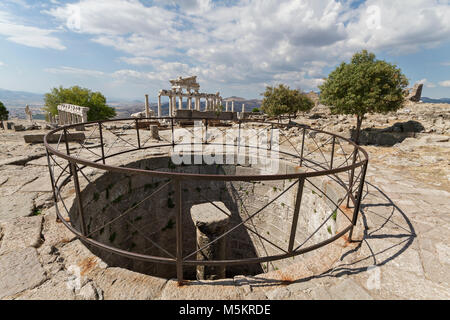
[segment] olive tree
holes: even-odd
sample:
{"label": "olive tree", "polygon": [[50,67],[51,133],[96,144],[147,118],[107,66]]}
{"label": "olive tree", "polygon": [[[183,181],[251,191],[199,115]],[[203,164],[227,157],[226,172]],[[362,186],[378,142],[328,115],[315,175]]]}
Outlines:
{"label": "olive tree", "polygon": [[60,104],[72,104],[89,108],[88,114],[88,121],[103,120],[115,117],[116,116],[116,112],[114,108],[110,107],[106,104],[106,98],[99,92],[92,92],[91,90],[77,86],[74,86],[70,88],[65,88],[61,87],[52,89],[50,93],[45,94],[45,106],[44,110],[54,115],[58,114],[57,107]]}
{"label": "olive tree", "polygon": [[261,107],[262,111],[266,113],[271,116],[280,116],[287,113],[289,117],[294,116],[299,112],[305,112],[310,110],[314,105],[313,101],[308,98],[304,93],[299,90],[290,89],[289,87],[281,84],[277,87],[268,86],[263,94],[264,96]]}
{"label": "olive tree", "polygon": [[0,102],[0,126],[4,129],[3,121],[4,121],[8,120],[9,114],[9,112],[1,101]]}
{"label": "olive tree", "polygon": [[356,115],[356,131],[355,142],[359,143],[359,138],[361,126],[365,114],[370,113],[385,113],[399,109],[403,103],[405,98],[403,93],[408,84],[408,80],[397,66],[382,60],[377,60],[374,54],[364,50],[355,54],[352,58],[350,63],[343,62],[332,72],[320,87],[320,102],[329,106],[332,114],[347,114]]}

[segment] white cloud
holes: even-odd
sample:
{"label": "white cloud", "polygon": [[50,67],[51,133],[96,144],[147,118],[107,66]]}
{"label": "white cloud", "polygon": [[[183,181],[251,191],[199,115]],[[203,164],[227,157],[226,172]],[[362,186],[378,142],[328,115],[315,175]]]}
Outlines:
{"label": "white cloud", "polygon": [[5,12],[0,11],[0,36],[5,36],[8,41],[31,47],[40,48],[47,48],[60,50],[64,50],[65,47],[58,38],[52,35],[56,30],[44,29],[32,26],[23,25],[16,22],[15,19]]}
{"label": "white cloud", "polygon": [[439,85],[443,87],[447,87],[450,88],[450,80],[446,80],[446,81],[439,82]]}
{"label": "white cloud", "polygon": [[139,66],[146,65],[153,65],[155,60],[149,57],[121,57],[120,60],[123,61],[128,64],[133,65]]}
{"label": "white cloud", "polygon": [[1,60],[0,63],[0,67],[4,66],[5,65]]}
{"label": "white cloud", "polygon": [[422,79],[420,80],[415,82],[415,84],[422,84],[426,87],[429,88],[433,88],[437,87],[435,83],[431,82],[426,79]]}
{"label": "white cloud", "polygon": [[450,62],[444,62],[440,64],[444,65],[442,66],[450,66]]}
{"label": "white cloud", "polygon": [[[368,0],[356,9],[350,7],[351,1],[319,0],[246,0],[241,2],[229,1],[221,3],[208,0],[155,0],[151,6],[136,0],[81,0],[70,4],[63,4],[45,12],[57,19],[67,30],[67,25],[73,17],[74,7],[79,11],[79,28],[69,30],[88,35],[92,41],[119,51],[126,55],[119,60],[134,66],[146,67],[152,71],[119,70],[114,76],[119,79],[127,78],[142,81],[166,79],[170,76],[197,74],[202,84],[226,83],[231,87],[251,86],[261,88],[266,84],[282,81],[293,87],[301,87],[306,90],[315,88],[323,81],[324,69],[350,57],[355,52],[365,48],[376,52],[385,51],[400,54],[438,45],[450,39],[450,8],[448,0],[413,0],[406,5],[401,1]],[[428,87],[435,84],[428,82]]]}
{"label": "white cloud", "polygon": [[76,68],[64,66],[63,67],[55,68],[48,68],[43,70],[47,72],[54,74],[66,74],[79,76],[100,77],[105,76],[105,73],[100,71],[83,69]]}

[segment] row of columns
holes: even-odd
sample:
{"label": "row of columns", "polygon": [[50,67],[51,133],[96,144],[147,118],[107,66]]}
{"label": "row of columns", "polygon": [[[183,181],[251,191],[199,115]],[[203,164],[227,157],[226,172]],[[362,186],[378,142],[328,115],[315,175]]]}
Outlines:
{"label": "row of columns", "polygon": [[72,105],[66,105],[68,104],[64,105],[60,105],[57,107],[58,111],[58,124],[61,125],[67,125],[88,122],[88,120],[87,113],[89,108]]}
{"label": "row of columns", "polygon": [[[169,98],[169,115],[174,115],[176,110],[183,110],[183,96],[170,95]],[[205,111],[216,110],[217,107],[222,104],[223,100],[219,97],[220,98],[212,97],[206,97],[205,104]],[[187,109],[201,111],[201,97],[197,96],[192,97],[187,97]],[[225,112],[235,112],[235,101],[233,100],[231,101],[227,100],[225,106]],[[150,110],[149,106],[148,95],[145,95],[145,105],[146,117],[150,117]],[[162,95],[160,94],[158,97],[158,117],[162,117],[162,104],[161,99]],[[246,112],[245,109],[245,104],[242,104],[242,112]],[[178,96],[178,101],[176,100]],[[231,104],[231,109],[229,108]],[[193,99],[194,101],[194,106],[193,103]]]}
{"label": "row of columns", "polygon": [[[216,110],[216,108],[222,104],[222,99],[219,97],[214,97],[189,96],[187,99],[187,110],[194,110],[201,111],[201,99],[205,97],[205,111],[209,111]],[[183,95],[169,95],[169,115],[174,115],[176,110],[183,110]],[[158,117],[162,117],[162,109],[161,96],[166,96],[159,94],[158,97]],[[178,96],[178,101],[176,100]]]}
{"label": "row of columns", "polygon": [[61,125],[65,125],[76,124],[80,123],[87,122],[87,119],[83,120],[83,117],[79,115],[68,112],[63,111],[59,111],[58,114],[58,124]]}
{"label": "row of columns", "polygon": [[[227,112],[232,111],[230,112],[235,112],[235,101],[233,100],[231,101],[227,100],[226,103],[225,107],[225,111]],[[242,112],[246,112],[245,108],[245,104],[242,104]],[[229,107],[229,106],[229,102],[231,102],[231,111]]]}

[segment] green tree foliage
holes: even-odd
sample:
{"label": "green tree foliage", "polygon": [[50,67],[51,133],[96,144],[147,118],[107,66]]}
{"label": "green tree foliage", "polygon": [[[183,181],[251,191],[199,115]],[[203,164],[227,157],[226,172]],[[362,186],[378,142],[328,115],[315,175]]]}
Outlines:
{"label": "green tree foliage", "polygon": [[1,101],[0,102],[0,125],[3,129],[4,128],[3,123],[4,120],[8,120],[9,114],[9,112]]}
{"label": "green tree foliage", "polygon": [[271,116],[279,116],[285,114],[292,116],[298,112],[302,112],[309,111],[314,105],[313,101],[310,100],[305,94],[298,90],[292,90],[287,86],[281,84],[277,87],[266,87],[266,91],[264,93],[264,98],[261,107],[262,111],[266,113]]}
{"label": "green tree foliage", "polygon": [[408,84],[408,81],[397,66],[381,60],[376,60],[375,54],[364,51],[355,54],[350,63],[343,63],[330,73],[323,85],[319,86],[321,91],[320,98],[320,103],[330,106],[330,109],[333,114],[352,114],[357,116],[356,136],[355,140],[358,144],[360,129],[365,113],[385,113],[399,109],[404,101],[404,91]]}
{"label": "green tree foliage", "polygon": [[110,107],[106,104],[106,98],[99,92],[92,92],[91,90],[77,86],[74,86],[70,88],[64,88],[60,86],[59,88],[53,88],[50,93],[45,94],[45,110],[53,115],[57,115],[57,106],[60,104],[72,104],[89,108],[88,115],[88,121],[102,120],[112,118],[117,114],[114,108]]}

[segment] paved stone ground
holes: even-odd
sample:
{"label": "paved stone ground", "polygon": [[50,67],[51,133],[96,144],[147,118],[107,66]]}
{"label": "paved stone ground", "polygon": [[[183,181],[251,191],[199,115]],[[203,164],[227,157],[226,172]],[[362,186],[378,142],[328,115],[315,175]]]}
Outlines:
{"label": "paved stone ground", "polygon": [[[44,181],[48,176],[44,158],[25,160],[25,165],[15,165],[5,159],[22,156],[27,147],[17,139],[10,139],[12,132],[0,133],[0,142],[8,141],[8,157],[3,157],[6,163],[0,164],[0,299],[450,299],[450,148],[446,139],[434,139],[432,142],[422,143],[421,137],[389,148],[368,146],[370,162],[357,235],[360,241],[350,244],[341,239],[304,257],[303,261],[283,269],[252,277],[236,277],[219,281],[192,281],[180,287],[176,281],[156,278],[108,266],[83,246],[83,244],[60,223],[56,222],[51,193]],[[43,152],[39,146],[30,147],[34,150],[29,154]]]}

